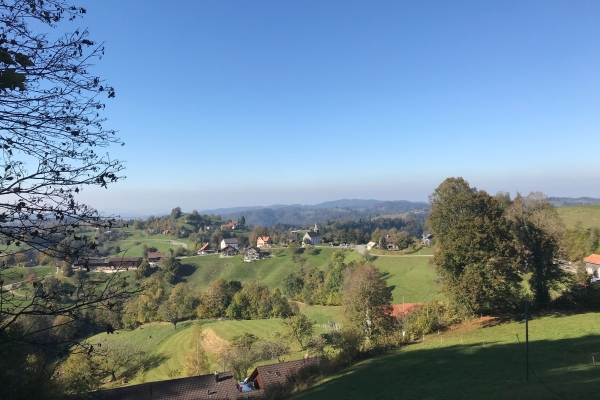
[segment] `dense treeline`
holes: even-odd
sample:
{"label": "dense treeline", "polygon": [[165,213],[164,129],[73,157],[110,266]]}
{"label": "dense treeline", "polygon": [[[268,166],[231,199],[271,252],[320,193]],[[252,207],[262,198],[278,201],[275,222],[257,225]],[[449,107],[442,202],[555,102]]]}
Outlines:
{"label": "dense treeline", "polygon": [[[471,313],[508,311],[513,310],[525,299],[530,299],[536,307],[548,307],[553,299],[552,293],[561,294],[560,285],[567,285],[568,290],[562,292],[562,296],[573,297],[567,293],[574,291],[578,284],[573,275],[566,272],[560,267],[560,259],[569,258],[580,260],[586,253],[598,247],[597,230],[584,230],[580,227],[566,232],[562,221],[554,208],[541,193],[533,193],[526,197],[519,195],[514,199],[504,192],[493,196],[471,187],[463,178],[449,178],[442,183],[430,197],[431,209],[428,220],[428,225],[436,237],[436,251],[433,261],[439,271],[443,288],[449,299],[463,312]],[[529,294],[521,284],[523,274],[529,274]]]}

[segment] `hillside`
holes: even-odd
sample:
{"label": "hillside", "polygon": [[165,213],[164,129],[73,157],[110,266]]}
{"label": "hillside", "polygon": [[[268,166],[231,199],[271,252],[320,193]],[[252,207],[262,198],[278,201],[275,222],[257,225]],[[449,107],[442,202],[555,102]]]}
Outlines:
{"label": "hillside", "polygon": [[287,224],[299,226],[324,222],[330,220],[355,220],[369,218],[381,215],[390,215],[405,214],[413,210],[429,210],[429,204],[422,202],[396,201],[358,200],[341,200],[313,206],[275,206],[220,214],[222,219],[235,221],[244,216],[248,225],[271,226],[277,224]]}
{"label": "hillside", "polygon": [[600,199],[596,198],[584,197],[577,198],[561,197],[549,197],[548,201],[556,207],[576,206],[593,205],[600,205]]}
{"label": "hillside", "polygon": [[589,205],[585,206],[573,206],[556,208],[558,213],[564,221],[567,228],[574,228],[577,223],[581,221],[583,228],[600,228],[600,205]]}
{"label": "hillside", "polygon": [[533,319],[530,323],[530,365],[532,370],[527,383],[523,341],[525,336],[524,322],[497,323],[487,318],[466,323],[447,332],[427,336],[424,342],[411,345],[383,356],[361,362],[324,381],[320,384],[293,397],[296,400],[331,399],[348,400],[374,398],[381,399],[538,399],[587,399],[597,397],[600,380],[598,374],[600,363],[594,364],[592,357],[599,359],[600,329],[597,313],[575,315],[550,315]]}
{"label": "hillside", "polygon": [[[182,280],[202,289],[206,288],[211,282],[220,277],[230,280],[238,280],[243,283],[253,280],[261,281],[271,288],[280,288],[284,278],[299,267],[292,262],[292,254],[290,250],[285,250],[280,256],[249,263],[245,263],[242,256],[227,258],[220,258],[216,255],[186,258],[182,259],[183,267]],[[435,270],[429,264],[430,257],[412,256],[406,257],[379,257],[372,263],[386,274],[388,285],[392,287],[393,301],[397,303],[405,302],[422,302],[425,298],[443,300],[444,298],[440,291]],[[327,261],[334,249],[325,247],[318,249],[318,255],[303,255],[310,265],[321,269],[327,267]],[[361,257],[355,250],[347,254],[346,262],[357,260]]]}

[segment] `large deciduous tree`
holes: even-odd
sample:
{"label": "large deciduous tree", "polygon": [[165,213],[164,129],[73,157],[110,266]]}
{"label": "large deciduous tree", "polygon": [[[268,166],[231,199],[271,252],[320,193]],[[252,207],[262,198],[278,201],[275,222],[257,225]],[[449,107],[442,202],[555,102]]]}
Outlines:
{"label": "large deciduous tree", "polygon": [[562,221],[555,209],[546,199],[542,193],[532,193],[526,197],[517,196],[507,211],[507,215],[511,223],[511,230],[515,238],[521,266],[525,272],[531,272],[529,283],[534,296],[534,304],[538,306],[548,305],[550,299],[550,290],[556,288],[558,284],[566,278],[564,271],[559,266],[558,259],[561,254],[561,246],[564,226]]}
{"label": "large deciduous tree", "polygon": [[427,222],[436,239],[436,250],[433,261],[439,272],[443,289],[449,299],[466,312],[491,312],[512,307],[518,300],[521,279],[519,274],[518,261],[513,244],[513,238],[504,214],[505,204],[499,199],[469,186],[468,182],[461,178],[448,178],[439,186],[429,198],[431,207]]}
{"label": "large deciduous tree", "polygon": [[343,310],[346,317],[354,328],[365,333],[364,339],[370,340],[374,337],[387,333],[392,327],[393,320],[391,316],[392,310],[391,303],[392,297],[391,292],[381,274],[371,263],[367,263],[355,269],[349,277],[347,287],[343,295],[342,302]]}
{"label": "large deciduous tree", "polygon": [[[114,131],[105,127],[104,100],[115,96],[114,89],[93,72],[92,64],[104,54],[104,47],[90,38],[87,30],[74,27],[60,29],[87,12],[83,8],[69,5],[64,0],[0,0],[0,153],[0,254],[9,256],[15,245],[25,252],[35,249],[59,261],[73,262],[94,255],[97,247],[93,236],[77,234],[80,227],[99,228],[112,226],[113,220],[104,218],[95,210],[78,202],[77,194],[87,187],[105,187],[121,179],[122,163],[108,155],[105,150],[110,146],[123,144]],[[0,353],[8,354],[19,347],[45,361],[41,363],[47,371],[55,364],[47,361],[56,353],[69,347],[74,343],[58,343],[48,333],[49,327],[38,321],[61,316],[75,323],[101,308],[109,311],[130,294],[125,279],[114,273],[99,287],[85,273],[76,275],[74,289],[65,286],[49,291],[43,279],[33,281],[27,287],[25,297],[10,291],[0,291]],[[8,357],[6,366],[0,359],[0,369],[7,372],[0,377],[0,398],[33,398],[13,388],[18,387],[3,380],[21,363]],[[27,388],[41,395],[40,385],[48,381],[40,379]],[[0,282],[7,278],[0,273]]]}

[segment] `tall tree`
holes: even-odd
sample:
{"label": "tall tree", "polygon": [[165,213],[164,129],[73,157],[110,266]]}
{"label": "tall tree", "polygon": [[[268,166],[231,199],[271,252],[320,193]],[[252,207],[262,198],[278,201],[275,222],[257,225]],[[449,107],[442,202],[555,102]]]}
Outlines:
{"label": "tall tree", "polygon": [[392,327],[392,323],[391,314],[392,310],[391,303],[392,297],[391,292],[381,274],[371,263],[366,263],[353,271],[348,280],[348,284],[343,296],[342,303],[344,314],[354,328],[365,332],[365,338],[369,340],[375,335],[386,334]]}
{"label": "tall tree", "polygon": [[178,322],[192,317],[195,313],[195,309],[198,303],[198,298],[190,286],[185,283],[178,283],[173,289],[168,300],[163,303],[160,308],[160,313],[163,320],[171,322],[173,324],[175,329]]}
{"label": "tall tree", "polygon": [[515,305],[518,299],[521,278],[519,274],[517,257],[512,244],[512,235],[505,217],[503,204],[496,198],[469,186],[468,182],[461,178],[447,178],[429,197],[431,208],[427,223],[435,236],[437,250],[434,255],[433,262],[441,276],[442,287],[447,296],[465,312],[491,312]]}
{"label": "tall tree", "polygon": [[209,373],[210,363],[206,352],[202,344],[204,337],[200,323],[196,321],[193,326],[190,338],[190,344],[186,356],[184,374],[186,376],[196,376]]}
{"label": "tall tree", "polygon": [[[4,247],[0,253],[5,253],[12,245],[36,249],[61,261],[71,262],[94,255],[97,247],[93,236],[79,235],[77,231],[82,226],[101,228],[111,227],[115,220],[103,218],[96,210],[78,202],[77,195],[85,187],[105,187],[121,179],[122,163],[108,155],[105,148],[123,144],[114,130],[106,128],[103,115],[104,100],[115,96],[115,90],[93,72],[93,63],[104,54],[104,46],[92,41],[87,30],[64,25],[86,13],[86,9],[69,5],[64,0],[0,0],[0,169],[0,242]],[[98,308],[111,307],[117,299],[127,297],[129,288],[120,273],[110,277],[101,290],[84,275],[76,275],[77,288],[73,293],[45,292],[43,278],[27,288],[27,296],[16,296],[13,292],[0,291],[0,353],[19,347],[51,369],[50,357],[66,348],[72,344],[53,344],[45,340],[43,316],[71,316],[74,323]],[[49,381],[40,377],[23,386],[4,380],[12,376],[21,376],[19,361],[1,357],[0,398],[40,398],[46,392],[40,387]],[[30,364],[29,371],[36,371],[37,361]],[[69,297],[69,302],[63,302],[64,295]]]}
{"label": "tall tree", "polygon": [[508,217],[511,223],[511,230],[516,240],[521,266],[523,270],[532,274],[529,283],[534,296],[534,303],[538,306],[548,305],[550,299],[550,290],[558,286],[556,285],[565,279],[565,273],[561,270],[557,260],[561,254],[561,245],[564,228],[563,222],[554,208],[541,193],[531,193],[527,197],[517,196],[507,211]]}

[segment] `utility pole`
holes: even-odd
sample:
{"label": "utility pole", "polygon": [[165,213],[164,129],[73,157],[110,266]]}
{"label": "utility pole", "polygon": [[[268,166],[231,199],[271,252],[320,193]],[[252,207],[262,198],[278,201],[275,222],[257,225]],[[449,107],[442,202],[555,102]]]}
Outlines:
{"label": "utility pole", "polygon": [[529,361],[528,340],[528,302],[526,299],[525,304],[525,318],[526,338],[526,370],[527,368],[526,375],[526,379],[528,382],[529,378]]}
{"label": "utility pole", "polygon": [[426,295],[426,299],[427,315],[427,321],[428,319],[428,314],[429,316],[428,309],[428,290],[427,288]]}

